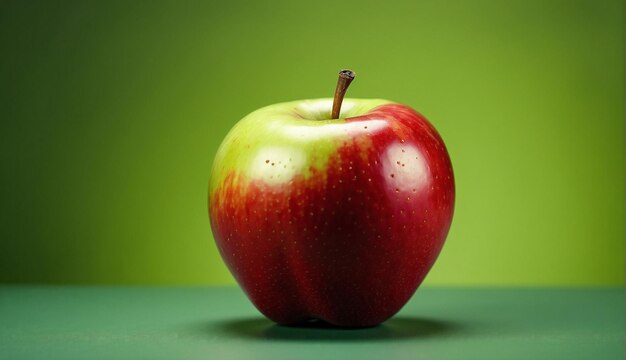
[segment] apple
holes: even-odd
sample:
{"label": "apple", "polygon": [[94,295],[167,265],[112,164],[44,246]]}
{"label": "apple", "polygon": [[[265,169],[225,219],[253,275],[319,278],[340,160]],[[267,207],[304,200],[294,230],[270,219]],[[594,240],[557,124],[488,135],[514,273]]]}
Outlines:
{"label": "apple", "polygon": [[[209,183],[209,212],[212,230],[219,251],[230,271],[257,309],[274,322],[287,325],[316,320],[343,327],[364,327],[379,324],[394,315],[413,295],[440,253],[452,221],[455,193],[451,162],[442,138],[425,117],[407,106],[386,100],[347,99],[339,104],[332,99],[302,100],[271,105],[252,112],[236,124],[223,141],[216,154]],[[341,108],[340,116],[331,116],[332,107]]]}

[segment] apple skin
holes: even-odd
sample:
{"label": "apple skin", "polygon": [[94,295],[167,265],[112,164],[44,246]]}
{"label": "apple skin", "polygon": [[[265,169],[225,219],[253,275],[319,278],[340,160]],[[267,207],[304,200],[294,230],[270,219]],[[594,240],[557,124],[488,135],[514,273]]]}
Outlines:
{"label": "apple skin", "polygon": [[217,152],[209,184],[209,211],[214,238],[223,259],[239,284],[259,311],[276,323],[288,325],[316,319],[341,327],[366,327],[381,323],[399,311],[420,285],[440,253],[452,221],[455,193],[452,165],[443,141],[433,126],[420,114],[406,106],[385,100],[345,99],[340,119],[328,120],[332,99],[320,99],[278,104],[255,111],[243,119],[230,131]]}

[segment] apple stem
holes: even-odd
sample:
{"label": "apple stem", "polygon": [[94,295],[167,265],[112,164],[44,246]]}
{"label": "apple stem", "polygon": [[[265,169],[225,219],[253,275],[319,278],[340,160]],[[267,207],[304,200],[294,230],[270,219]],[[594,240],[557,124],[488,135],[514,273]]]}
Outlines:
{"label": "apple stem", "polygon": [[335,119],[339,118],[342,103],[346,92],[350,84],[355,77],[355,73],[350,70],[344,69],[339,72],[339,75],[337,85],[334,96],[331,119]]}

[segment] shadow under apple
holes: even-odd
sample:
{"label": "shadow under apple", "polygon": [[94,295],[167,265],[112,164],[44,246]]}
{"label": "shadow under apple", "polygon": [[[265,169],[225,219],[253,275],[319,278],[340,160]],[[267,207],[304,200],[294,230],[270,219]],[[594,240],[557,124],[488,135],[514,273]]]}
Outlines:
{"label": "shadow under apple", "polygon": [[248,318],[223,321],[216,323],[206,324],[205,329],[206,334],[217,332],[227,336],[241,337],[252,339],[308,341],[325,341],[396,340],[406,338],[424,338],[442,336],[448,336],[453,333],[462,331],[462,325],[450,322],[432,319],[399,316],[391,319],[382,324],[373,327],[352,329],[339,328],[320,321],[314,321],[291,326],[281,326],[263,318]]}

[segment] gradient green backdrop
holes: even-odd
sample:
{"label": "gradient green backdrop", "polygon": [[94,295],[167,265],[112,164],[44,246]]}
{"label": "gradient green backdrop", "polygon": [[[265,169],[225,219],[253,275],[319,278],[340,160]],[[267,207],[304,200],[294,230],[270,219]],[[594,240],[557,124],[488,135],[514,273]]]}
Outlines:
{"label": "gradient green backdrop", "polygon": [[0,1],[0,157],[2,173],[0,191],[0,282],[164,284],[230,284],[234,282],[219,257],[210,232],[206,202],[208,177],[213,155],[228,129],[244,115],[264,105],[295,99],[332,96],[338,69],[349,66],[359,74],[348,96],[386,98],[414,106],[434,123],[447,143],[455,167],[458,194],[455,218],[445,248],[427,280],[427,284],[498,285],[621,285],[624,277],[624,1],[517,0],[443,1],[234,1]]}

